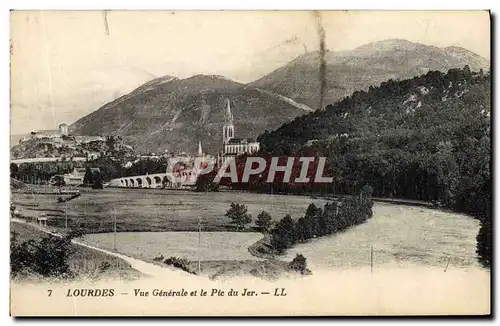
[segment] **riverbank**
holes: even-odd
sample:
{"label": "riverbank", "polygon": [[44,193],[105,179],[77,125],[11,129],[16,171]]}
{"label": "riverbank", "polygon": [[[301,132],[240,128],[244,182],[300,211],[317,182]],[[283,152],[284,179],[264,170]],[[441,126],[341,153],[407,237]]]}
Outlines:
{"label": "riverbank", "polygon": [[248,251],[255,257],[263,259],[275,259],[276,255],[273,253],[273,249],[271,245],[270,244],[270,235],[266,233],[263,237],[248,247]]}
{"label": "riverbank", "polygon": [[[261,261],[253,260],[245,260],[241,261],[235,260],[220,260],[218,261],[205,261],[201,262],[201,275],[207,276],[212,280],[222,280],[240,277],[252,276],[258,278],[273,281],[280,279],[300,276],[300,274],[290,268],[289,262],[277,260],[265,260]],[[198,265],[197,261],[191,261],[189,264],[190,269],[197,272]]]}

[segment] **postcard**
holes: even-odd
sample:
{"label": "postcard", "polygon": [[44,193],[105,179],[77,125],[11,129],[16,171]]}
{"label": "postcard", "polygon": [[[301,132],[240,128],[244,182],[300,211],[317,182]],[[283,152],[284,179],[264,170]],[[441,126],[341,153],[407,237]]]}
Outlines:
{"label": "postcard", "polygon": [[95,11],[13,10],[10,15],[11,126],[10,135],[10,311],[12,316],[354,316],[491,315],[492,218],[490,12],[486,11]]}

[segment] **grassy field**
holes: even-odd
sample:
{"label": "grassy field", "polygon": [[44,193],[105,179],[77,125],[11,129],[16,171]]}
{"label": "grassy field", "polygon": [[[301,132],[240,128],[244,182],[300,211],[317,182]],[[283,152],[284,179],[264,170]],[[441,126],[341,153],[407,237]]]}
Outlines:
{"label": "grassy field", "polygon": [[81,189],[82,196],[65,203],[58,203],[54,195],[37,195],[12,193],[12,202],[18,207],[22,215],[29,216],[48,216],[48,225],[64,228],[67,213],[69,228],[80,227],[85,229],[87,233],[111,232],[113,228],[113,219],[116,215],[117,232],[132,231],[197,231],[199,217],[203,219],[203,231],[233,231],[234,227],[224,215],[231,202],[241,203],[247,205],[249,213],[255,218],[262,209],[269,212],[275,220],[279,220],[286,214],[290,214],[295,218],[303,215],[308,205],[313,202],[322,206],[326,201],[304,196],[269,195],[233,192],[203,193],[184,191],[153,189],[127,189],[107,188],[102,190]]}
{"label": "grassy field", "polygon": [[[194,260],[198,259],[198,232],[125,232],[117,234],[116,241],[117,251],[129,256],[144,260],[149,260],[161,254],[165,257],[169,257],[173,256],[185,259]],[[201,259],[205,261],[222,260],[254,260],[258,259],[250,254],[248,247],[263,237],[260,233],[246,232],[202,232],[200,238],[200,251]],[[103,233],[101,234],[90,234],[83,237],[84,242],[103,249],[113,250],[114,234]]]}
{"label": "grassy field", "polygon": [[[260,278],[274,280],[286,276],[298,276],[298,273],[290,269],[289,262],[275,259],[266,260],[255,257],[247,250],[251,245],[262,238],[262,234],[250,232],[202,232],[200,240],[200,259],[201,275],[217,280],[231,278],[239,276],[250,275]],[[172,257],[180,258],[187,262],[186,268],[194,274],[198,274],[198,232],[125,232],[117,234],[117,251],[126,255],[166,267],[161,261],[154,261],[154,257],[162,256],[163,260]],[[107,233],[85,235],[84,241],[91,245],[106,249],[113,250],[114,235]]]}
{"label": "grassy field", "polygon": [[[132,280],[140,277],[141,273],[131,268],[128,263],[119,258],[107,255],[104,253],[73,244],[71,254],[69,258],[69,263],[71,271],[77,275],[77,278],[93,279],[112,278],[118,278],[126,280]],[[33,240],[37,241],[46,236],[46,234],[30,225],[12,222],[10,224],[10,231],[16,233],[18,243],[29,240]],[[103,262],[109,263],[110,267],[102,273],[99,268]]]}

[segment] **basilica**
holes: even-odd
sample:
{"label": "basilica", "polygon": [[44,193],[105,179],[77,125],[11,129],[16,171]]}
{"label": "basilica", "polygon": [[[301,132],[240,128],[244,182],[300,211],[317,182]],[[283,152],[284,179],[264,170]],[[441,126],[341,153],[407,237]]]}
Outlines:
{"label": "basilica", "polygon": [[223,146],[221,158],[220,163],[224,164],[231,158],[244,154],[251,154],[259,151],[260,147],[259,143],[253,139],[243,138],[234,138],[235,134],[234,121],[233,116],[231,110],[231,104],[228,98],[224,116],[223,137]]}

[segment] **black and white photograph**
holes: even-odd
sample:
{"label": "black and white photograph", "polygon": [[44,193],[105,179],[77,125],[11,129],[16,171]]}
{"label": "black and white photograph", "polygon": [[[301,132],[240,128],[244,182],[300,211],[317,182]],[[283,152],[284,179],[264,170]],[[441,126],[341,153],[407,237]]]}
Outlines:
{"label": "black and white photograph", "polygon": [[354,316],[491,315],[491,270],[493,263],[491,13],[487,10],[451,11],[345,11],[115,10],[11,10],[10,19],[10,316]]}

